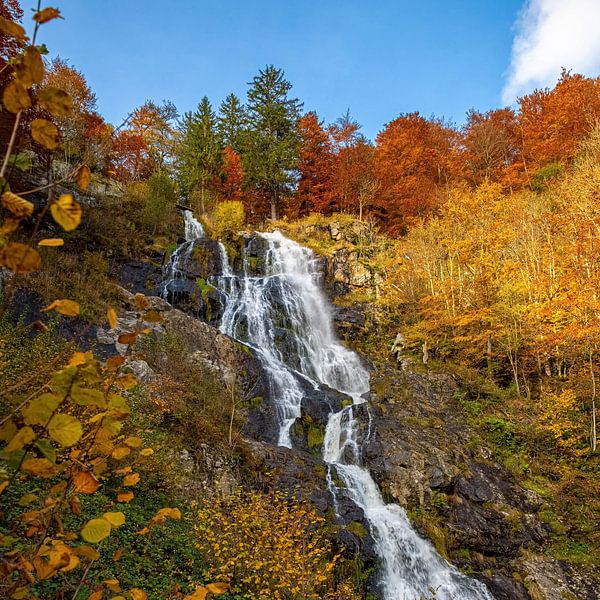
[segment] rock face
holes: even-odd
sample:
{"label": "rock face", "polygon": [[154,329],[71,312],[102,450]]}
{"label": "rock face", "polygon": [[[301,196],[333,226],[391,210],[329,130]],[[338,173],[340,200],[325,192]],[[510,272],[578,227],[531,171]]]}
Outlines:
{"label": "rock face", "polygon": [[171,258],[164,272],[161,287],[163,294],[172,304],[194,316],[207,322],[216,325],[220,320],[224,303],[220,292],[210,283],[210,279],[222,274],[222,261],[220,247],[215,240],[205,238],[183,244]]}
{"label": "rock face", "polygon": [[413,521],[423,534],[431,539],[441,553],[458,566],[478,573],[497,600],[552,600],[560,598],[589,599],[597,597],[598,576],[577,570],[561,562],[541,557],[523,560],[524,549],[532,556],[542,552],[551,532],[539,515],[544,502],[538,494],[520,487],[510,472],[490,460],[491,451],[470,443],[472,436],[461,416],[461,410],[455,398],[458,385],[450,375],[415,371],[411,365],[404,364],[402,370],[388,363],[377,367],[372,376],[372,399],[370,435],[363,444],[363,459],[389,501],[397,501],[416,517]]}

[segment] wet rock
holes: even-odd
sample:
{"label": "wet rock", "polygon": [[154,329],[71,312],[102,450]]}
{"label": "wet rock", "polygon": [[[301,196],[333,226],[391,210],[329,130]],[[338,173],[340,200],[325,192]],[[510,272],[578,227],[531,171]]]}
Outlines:
{"label": "wet rock", "polygon": [[400,369],[388,365],[379,365],[372,378],[373,403],[372,414],[372,434],[363,447],[363,458],[386,498],[397,502],[408,509],[418,507],[422,514],[433,514],[444,526],[445,543],[451,557],[454,548],[471,557],[462,561],[461,566],[475,570],[493,573],[492,584],[499,590],[498,598],[525,598],[522,585],[513,579],[512,574],[521,570],[520,557],[523,549],[539,550],[548,540],[548,528],[538,519],[541,497],[520,487],[510,472],[487,459],[469,445],[471,435],[456,399],[457,382],[448,375],[416,371],[408,366]]}

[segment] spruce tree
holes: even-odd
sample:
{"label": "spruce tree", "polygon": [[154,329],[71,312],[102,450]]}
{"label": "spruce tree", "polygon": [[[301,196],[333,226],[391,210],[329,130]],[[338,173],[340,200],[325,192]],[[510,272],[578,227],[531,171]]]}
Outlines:
{"label": "spruce tree", "polygon": [[299,138],[297,126],[302,106],[298,99],[288,97],[292,84],[284,78],[284,71],[269,64],[264,70],[260,70],[258,75],[254,77],[249,89],[247,106],[249,130],[245,138],[243,157],[247,183],[262,192],[269,199],[272,219],[278,219],[282,201],[291,191],[296,179],[296,170],[299,147]]}
{"label": "spruce tree", "polygon": [[220,104],[218,119],[218,131],[220,140],[223,146],[230,146],[236,153],[241,154],[243,133],[246,125],[246,116],[245,109],[237,96],[232,93],[226,97],[224,101]]}
{"label": "spruce tree", "polygon": [[182,141],[180,147],[180,170],[184,187],[188,193],[196,190],[200,191],[201,211],[204,212],[206,192],[219,173],[221,157],[221,145],[218,137],[216,116],[207,97],[205,96],[194,113],[185,113],[182,128]]}

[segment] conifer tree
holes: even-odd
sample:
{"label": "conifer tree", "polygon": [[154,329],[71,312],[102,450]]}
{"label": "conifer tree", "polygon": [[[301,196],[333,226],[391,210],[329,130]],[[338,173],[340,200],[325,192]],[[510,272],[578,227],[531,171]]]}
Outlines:
{"label": "conifer tree", "polygon": [[248,114],[249,128],[243,157],[247,184],[255,188],[269,201],[271,218],[278,218],[283,199],[290,194],[296,179],[296,171],[299,148],[299,137],[297,127],[302,105],[298,99],[288,97],[292,87],[291,83],[285,79],[283,70],[268,65],[254,77],[248,92]]}
{"label": "conifer tree", "polygon": [[180,169],[183,185],[187,192],[200,191],[200,209],[204,213],[206,193],[219,174],[221,155],[221,147],[218,137],[216,116],[207,97],[205,96],[194,113],[188,113],[184,115],[182,142],[180,148]]}
{"label": "conifer tree", "polygon": [[232,93],[227,96],[220,106],[218,117],[218,132],[220,140],[223,146],[228,146],[240,155],[242,147],[242,140],[244,129],[246,125],[246,114],[244,106],[236,95]]}

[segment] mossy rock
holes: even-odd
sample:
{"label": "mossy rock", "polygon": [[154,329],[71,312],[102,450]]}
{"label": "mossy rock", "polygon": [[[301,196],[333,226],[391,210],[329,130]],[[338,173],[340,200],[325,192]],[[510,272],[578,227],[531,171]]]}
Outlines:
{"label": "mossy rock", "polygon": [[361,540],[364,540],[368,534],[368,532],[364,525],[358,521],[352,521],[346,525],[346,529],[349,531]]}
{"label": "mossy rock", "polygon": [[319,448],[323,445],[325,434],[323,426],[311,425],[308,430],[307,437],[307,442],[310,450],[315,450],[313,449]]}

